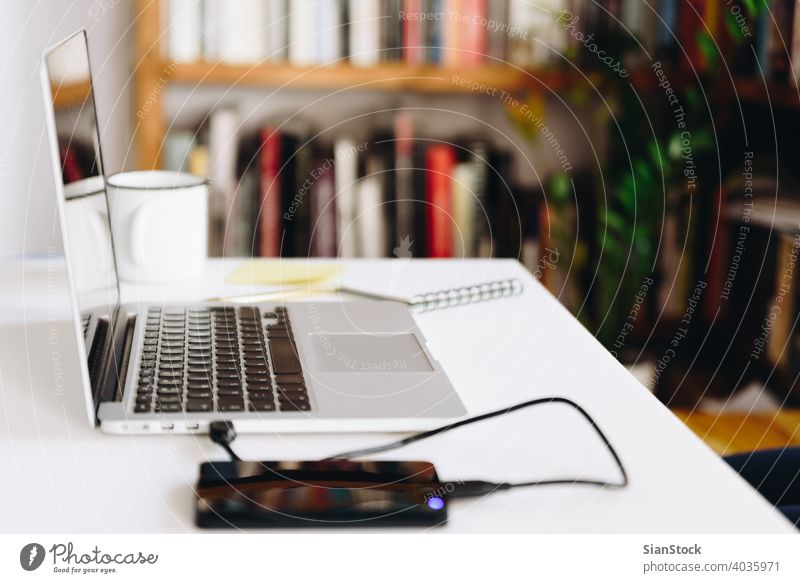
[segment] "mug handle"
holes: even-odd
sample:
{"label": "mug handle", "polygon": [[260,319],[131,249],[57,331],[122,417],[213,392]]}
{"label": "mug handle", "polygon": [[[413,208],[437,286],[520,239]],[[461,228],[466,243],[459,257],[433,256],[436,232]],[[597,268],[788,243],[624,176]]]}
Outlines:
{"label": "mug handle", "polygon": [[131,233],[131,251],[134,264],[140,267],[146,267],[150,266],[152,262],[146,248],[146,230],[147,218],[151,213],[153,204],[146,204],[137,209],[133,217]]}
{"label": "mug handle", "polygon": [[105,213],[99,210],[92,210],[87,215],[89,224],[95,240],[97,244],[97,249],[96,264],[97,268],[102,270],[109,267],[111,244],[108,229],[108,222]]}

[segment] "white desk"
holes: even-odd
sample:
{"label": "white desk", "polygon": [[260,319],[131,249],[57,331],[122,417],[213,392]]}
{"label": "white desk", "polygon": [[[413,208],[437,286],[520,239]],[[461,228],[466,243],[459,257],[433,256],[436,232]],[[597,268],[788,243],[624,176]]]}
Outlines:
{"label": "white desk", "polygon": [[[596,419],[618,450],[631,476],[631,486],[621,492],[576,486],[528,488],[452,503],[447,532],[793,532],[793,527],[658,402],[582,328],[570,314],[515,261],[378,261],[348,262],[341,281],[347,285],[406,294],[514,276],[525,282],[524,296],[417,316],[432,350],[450,376],[472,414],[540,396],[561,394],[578,402]],[[74,343],[66,322],[66,292],[60,260],[0,265],[0,463],[4,477],[0,483],[0,530],[14,532],[177,532],[193,530],[192,489],[200,461],[226,458],[225,453],[202,436],[106,436],[88,425],[77,380]],[[513,481],[580,474],[610,479],[616,477],[609,455],[578,415],[564,406],[546,406],[467,427],[383,456],[387,459],[428,459],[435,463],[443,479],[478,478]],[[234,445],[243,459],[313,459],[347,449],[382,443],[395,435],[242,435]],[[205,277],[171,288],[123,288],[123,301],[196,299],[232,293],[250,293],[253,289],[225,285],[222,280],[237,262],[212,261]],[[64,382],[55,381],[59,361]]]}

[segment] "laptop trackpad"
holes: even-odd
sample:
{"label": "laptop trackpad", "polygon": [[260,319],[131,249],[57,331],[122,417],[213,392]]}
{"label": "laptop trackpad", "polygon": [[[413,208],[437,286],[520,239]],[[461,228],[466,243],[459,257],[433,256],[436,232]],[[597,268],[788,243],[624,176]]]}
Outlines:
{"label": "laptop trackpad", "polygon": [[377,335],[367,334],[329,334],[315,333],[309,335],[313,349],[315,362],[320,372],[430,372],[434,370],[414,334]]}

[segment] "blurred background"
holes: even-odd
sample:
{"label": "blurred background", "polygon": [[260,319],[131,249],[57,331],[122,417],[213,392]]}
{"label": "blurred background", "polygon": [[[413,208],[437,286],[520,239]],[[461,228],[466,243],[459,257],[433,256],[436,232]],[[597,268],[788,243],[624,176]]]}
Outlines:
{"label": "blurred background", "polygon": [[[211,255],[284,257],[511,257],[519,259],[640,381],[721,454],[799,443],[800,349],[797,256],[800,245],[800,201],[794,140],[800,128],[800,8],[796,0],[282,0],[81,0],[11,5],[2,24],[3,86],[0,132],[0,250],[7,257],[43,255],[60,246],[39,86],[41,50],[82,26],[88,33],[106,172],[164,167],[212,177],[214,187],[209,228]],[[79,176],[86,156],[75,139],[61,161]]]}

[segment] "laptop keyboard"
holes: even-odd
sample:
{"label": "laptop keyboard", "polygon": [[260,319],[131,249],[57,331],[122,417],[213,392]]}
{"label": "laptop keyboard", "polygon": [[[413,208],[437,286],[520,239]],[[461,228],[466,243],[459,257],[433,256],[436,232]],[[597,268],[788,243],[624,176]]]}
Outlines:
{"label": "laptop keyboard", "polygon": [[148,309],[140,367],[138,373],[135,413],[159,412],[163,413],[307,411],[311,408],[287,312],[284,306],[262,314],[258,307],[232,307],[152,308]]}

